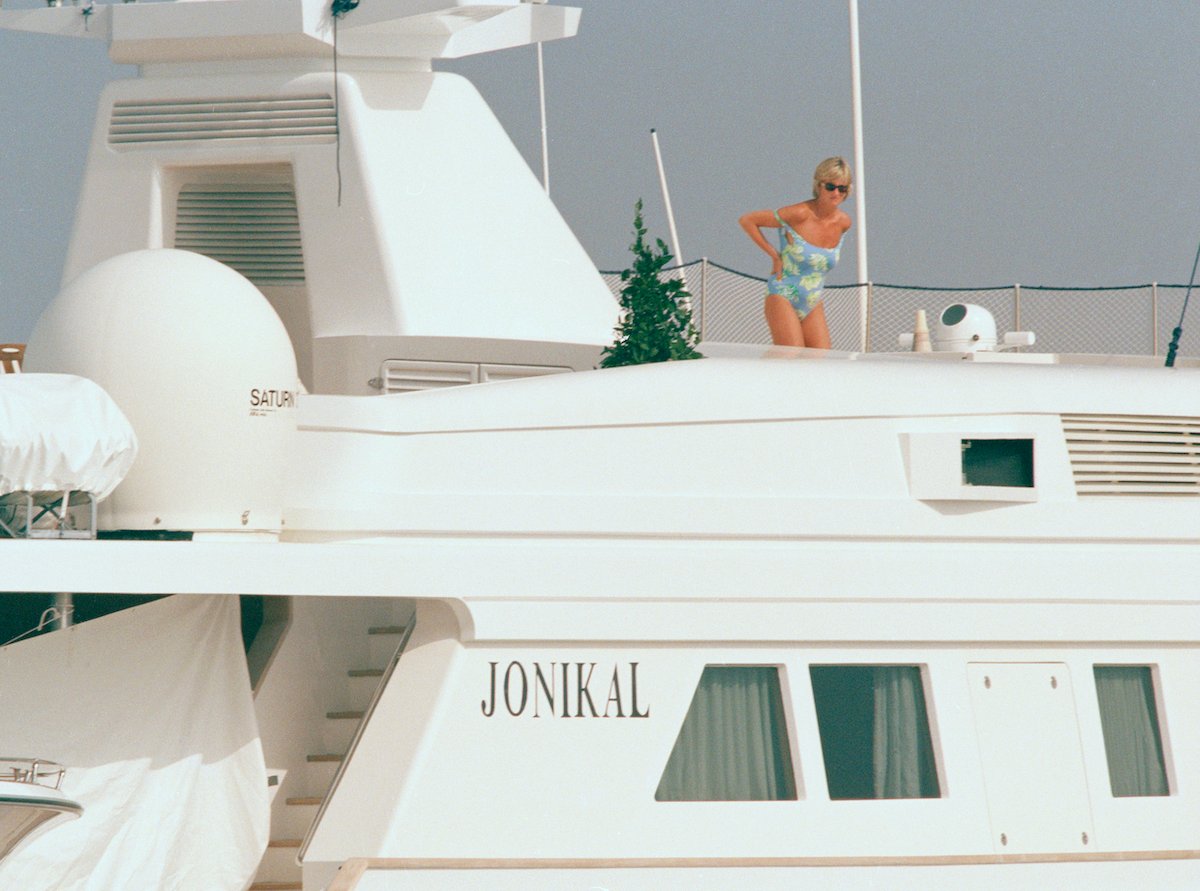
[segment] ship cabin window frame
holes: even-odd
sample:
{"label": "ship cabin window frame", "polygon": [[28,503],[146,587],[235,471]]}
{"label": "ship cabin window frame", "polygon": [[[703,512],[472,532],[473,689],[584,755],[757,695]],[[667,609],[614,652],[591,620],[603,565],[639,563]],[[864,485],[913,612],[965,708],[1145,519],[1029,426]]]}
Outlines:
{"label": "ship cabin window frame", "polygon": [[[808,665],[829,800],[838,801],[940,799],[947,796],[942,753],[928,668],[925,663],[821,663]],[[905,745],[915,734],[915,748],[909,752],[896,751],[895,744]],[[889,756],[885,762],[879,762],[880,749]],[[878,717],[890,718],[890,723],[880,726]]]}
{"label": "ship cabin window frame", "polygon": [[1093,664],[1093,679],[1103,740],[1110,791],[1114,798],[1166,797],[1175,794],[1166,721],[1166,714],[1157,664],[1097,662]]}
{"label": "ship cabin window frame", "polygon": [[799,752],[785,665],[777,663],[709,663],[704,666],[677,736],[667,758],[654,795],[655,801],[669,803],[708,802],[792,802],[802,798]]}
{"label": "ship cabin window frame", "polygon": [[922,431],[901,433],[899,443],[907,474],[910,494],[919,501],[938,501],[1018,503],[1037,502],[1041,496],[1041,460],[1037,446],[1038,433],[1025,430],[1004,431],[962,429],[955,431]]}

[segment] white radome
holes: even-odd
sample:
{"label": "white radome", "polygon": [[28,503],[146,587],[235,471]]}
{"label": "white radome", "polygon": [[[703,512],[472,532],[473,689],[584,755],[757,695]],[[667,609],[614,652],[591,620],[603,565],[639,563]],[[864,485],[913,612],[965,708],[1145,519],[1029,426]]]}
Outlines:
{"label": "white radome", "polygon": [[988,310],[981,306],[968,303],[955,303],[944,309],[939,315],[933,331],[933,350],[938,351],[965,352],[990,351],[995,349],[997,344],[997,330],[994,318]]}
{"label": "white radome", "polygon": [[138,437],[141,452],[128,476],[101,506],[100,526],[109,529],[227,532],[272,532],[281,529],[283,468],[295,430],[295,403],[298,384],[295,354],[283,324],[262,293],[240,273],[203,255],[171,249],[149,249],[118,255],[96,265],[65,286],[39,320],[27,346],[27,372],[63,372],[90,378],[106,390],[126,415]]}

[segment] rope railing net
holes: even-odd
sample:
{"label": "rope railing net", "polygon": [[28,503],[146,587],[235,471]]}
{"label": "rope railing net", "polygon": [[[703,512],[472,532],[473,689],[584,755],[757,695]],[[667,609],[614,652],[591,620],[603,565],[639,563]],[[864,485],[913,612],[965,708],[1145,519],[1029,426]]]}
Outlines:
{"label": "rope railing net", "polygon": [[[972,303],[988,309],[995,318],[998,335],[1018,330],[1035,332],[1036,344],[1027,350],[1034,352],[1164,355],[1182,307],[1186,286],[1157,284],[1086,288],[1063,288],[1015,285],[990,288],[934,288],[872,283],[826,287],[825,294],[826,313],[833,349],[856,351],[864,349],[862,306],[866,307],[865,347],[868,352],[896,352],[900,335],[913,330],[917,310],[925,310],[931,327],[941,310],[954,303]],[[766,278],[747,275],[705,259],[664,270],[666,276],[683,279],[691,295],[694,319],[703,341],[766,344],[772,342],[762,313]],[[615,297],[621,290],[620,272],[603,272],[603,278]],[[1195,356],[1197,349],[1188,349],[1186,332],[1181,351]]]}

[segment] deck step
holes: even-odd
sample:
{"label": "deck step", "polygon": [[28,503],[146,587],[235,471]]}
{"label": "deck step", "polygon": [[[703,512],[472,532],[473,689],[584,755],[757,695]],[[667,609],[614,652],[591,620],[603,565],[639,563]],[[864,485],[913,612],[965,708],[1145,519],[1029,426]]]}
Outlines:
{"label": "deck step", "polygon": [[326,718],[332,720],[360,720],[364,717],[365,712],[361,710],[351,710],[349,711],[332,711],[326,713]]}
{"label": "deck step", "polygon": [[368,635],[398,635],[403,634],[406,630],[406,626],[377,626],[369,628]]}
{"label": "deck step", "polygon": [[344,754],[330,753],[321,753],[317,754],[310,754],[306,756],[306,760],[310,763],[329,762],[340,762],[344,760]]}
{"label": "deck step", "polygon": [[363,668],[359,669],[352,669],[348,671],[348,676],[352,678],[377,677],[382,677],[384,673],[384,669],[380,668]]}
{"label": "deck step", "polygon": [[300,838],[287,838],[283,839],[271,839],[268,843],[268,847],[277,848],[299,848],[302,842]]}
{"label": "deck step", "polygon": [[319,796],[298,796],[296,797],[289,797],[285,799],[285,803],[290,806],[320,806],[323,802],[323,798]]}

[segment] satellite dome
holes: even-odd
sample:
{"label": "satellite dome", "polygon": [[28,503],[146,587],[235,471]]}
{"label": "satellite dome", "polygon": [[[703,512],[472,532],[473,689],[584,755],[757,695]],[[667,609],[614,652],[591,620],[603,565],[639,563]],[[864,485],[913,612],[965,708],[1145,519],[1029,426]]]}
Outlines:
{"label": "satellite dome", "polygon": [[933,347],[934,351],[970,352],[994,350],[997,342],[996,323],[991,313],[981,306],[965,303],[956,303],[945,308],[939,316],[933,332]]}
{"label": "satellite dome", "polygon": [[208,257],[180,250],[150,249],[115,256],[96,265],[65,286],[39,320],[26,348],[27,371],[64,372],[90,378],[106,390],[130,421],[140,444],[139,456],[127,477],[101,506],[100,526],[107,529],[269,532],[281,529],[283,474],[295,428],[294,410],[298,383],[294,351],[283,324],[264,296],[243,275]]}

